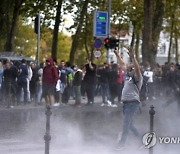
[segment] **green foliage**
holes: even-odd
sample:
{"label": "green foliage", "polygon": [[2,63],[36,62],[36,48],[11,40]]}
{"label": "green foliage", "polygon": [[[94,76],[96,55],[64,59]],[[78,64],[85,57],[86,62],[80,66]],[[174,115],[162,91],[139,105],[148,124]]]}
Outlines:
{"label": "green foliage", "polygon": [[33,29],[31,24],[28,25],[28,24],[22,22],[22,20],[19,20],[18,25],[16,30],[15,41],[15,52],[18,52],[24,54],[22,55],[27,55],[27,56],[35,58],[36,56],[36,34],[34,33],[34,29]]}
{"label": "green foliage", "polygon": [[[55,14],[58,0],[37,0],[33,1],[29,0],[24,0],[19,13],[20,17],[16,29],[15,40],[14,44],[16,52],[21,52],[26,55],[36,57],[36,35],[33,29],[33,21],[35,17],[39,12],[42,18],[41,21],[41,51],[40,55],[42,60],[45,56],[50,56],[51,52],[53,34],[52,29],[55,19]],[[117,30],[117,32],[124,29],[129,29],[130,22],[133,24],[135,34],[141,32],[143,28],[143,0],[112,0],[112,8],[111,27]],[[94,50],[93,44],[94,40],[93,33],[93,11],[98,10],[107,11],[108,5],[106,0],[89,0],[88,6],[82,26],[80,35],[78,37],[78,44],[77,51],[75,55],[75,63],[81,64],[85,62],[85,58],[89,55],[92,55],[92,51]],[[164,26],[165,31],[170,33],[172,31],[179,39],[180,33],[180,22],[179,18],[180,14],[180,1],[176,0],[164,0],[165,7]],[[72,19],[74,23],[68,28],[64,25],[65,21],[61,18],[61,24],[70,32],[74,32],[78,25],[80,21],[80,13],[83,5],[85,1],[75,0],[63,0],[63,6],[61,14],[64,15],[70,14]],[[11,4],[9,0],[1,0],[0,11],[0,51],[4,50],[7,34],[7,12],[9,12],[10,20],[11,23],[12,17],[15,0],[11,0]],[[57,54],[58,60],[62,59],[67,61],[69,56],[70,49],[73,37],[71,38],[65,35],[61,32],[59,32],[59,39],[58,52]],[[98,63],[104,62],[106,53],[104,51],[103,58],[94,60]],[[172,30],[171,24],[173,20],[175,25]],[[101,49],[105,51],[103,47]],[[154,0],[154,5],[156,2]],[[6,10],[9,8],[9,11]]]}

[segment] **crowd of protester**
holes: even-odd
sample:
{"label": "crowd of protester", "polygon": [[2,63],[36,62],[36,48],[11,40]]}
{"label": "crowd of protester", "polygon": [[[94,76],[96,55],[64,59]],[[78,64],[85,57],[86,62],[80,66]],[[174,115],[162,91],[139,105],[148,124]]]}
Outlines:
{"label": "crowd of protester", "polygon": [[[112,62],[109,64],[105,63],[98,66],[87,59],[86,64],[79,66],[76,65],[72,66],[69,62],[61,61],[59,63],[51,58],[49,58],[38,66],[37,66],[35,62],[28,62],[24,59],[19,62],[13,62],[8,59],[2,62],[0,60],[0,104],[8,107],[12,107],[18,105],[24,105],[32,103],[36,105],[43,105],[45,99],[46,105],[57,106],[61,104],[68,104],[70,98],[74,100],[74,105],[77,107],[81,107],[83,98],[87,97],[87,105],[92,105],[95,103],[94,98],[97,96],[102,96],[102,106],[118,107],[118,103],[121,103],[121,97],[124,81],[127,75],[119,65]],[[173,100],[180,100],[180,63],[175,64],[173,63],[170,64],[166,63],[162,65],[157,64],[153,69],[148,65],[141,65],[141,69],[143,77],[143,85],[140,93],[141,101],[154,100],[162,96],[168,97],[166,107]],[[115,101],[116,98],[119,101]],[[179,104],[179,109],[180,107],[180,101]]]}

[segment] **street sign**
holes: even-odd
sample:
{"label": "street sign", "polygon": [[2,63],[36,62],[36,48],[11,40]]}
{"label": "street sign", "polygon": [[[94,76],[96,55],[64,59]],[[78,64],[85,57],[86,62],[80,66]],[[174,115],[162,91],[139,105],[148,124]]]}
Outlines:
{"label": "street sign", "polygon": [[102,11],[95,11],[94,14],[94,20],[93,25],[94,23],[93,35],[96,37],[108,37],[108,33],[109,29],[108,26],[109,28],[108,23],[108,12]]}
{"label": "street sign", "polygon": [[96,48],[100,48],[102,44],[102,41],[100,39],[96,39],[94,42],[94,47]]}
{"label": "street sign", "polygon": [[94,57],[96,58],[100,58],[101,56],[102,55],[100,50],[96,49],[92,52],[94,53]]}

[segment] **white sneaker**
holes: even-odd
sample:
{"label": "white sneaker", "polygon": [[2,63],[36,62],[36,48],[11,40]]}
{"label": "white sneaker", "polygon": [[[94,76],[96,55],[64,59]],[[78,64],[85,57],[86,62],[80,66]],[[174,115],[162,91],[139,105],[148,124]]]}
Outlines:
{"label": "white sneaker", "polygon": [[106,105],[104,104],[103,102],[101,105],[102,107]]}
{"label": "white sneaker", "polygon": [[59,106],[59,103],[55,103],[53,106],[55,107]]}
{"label": "white sneaker", "polygon": [[107,100],[108,106],[111,106],[112,105],[111,101]]}
{"label": "white sneaker", "polygon": [[115,104],[112,104],[111,107],[116,107],[114,108],[119,107]]}

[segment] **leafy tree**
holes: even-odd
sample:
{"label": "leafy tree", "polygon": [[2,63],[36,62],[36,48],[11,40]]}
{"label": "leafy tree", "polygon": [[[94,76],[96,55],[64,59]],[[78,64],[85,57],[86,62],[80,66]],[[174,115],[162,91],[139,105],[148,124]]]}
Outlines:
{"label": "leafy tree", "polygon": [[[36,38],[37,40],[36,35],[34,32],[34,29],[33,29],[31,24],[29,24],[29,25],[23,22],[21,21],[23,20],[19,20],[17,30],[16,28],[16,33],[15,37],[14,46],[15,51],[23,54],[24,55],[34,58],[36,57]],[[21,17],[20,19],[22,19]]]}
{"label": "leafy tree", "polygon": [[89,0],[84,0],[86,1],[81,1],[82,8],[81,8],[79,20],[77,27],[76,32],[73,38],[72,46],[71,47],[70,56],[69,60],[71,64],[74,64],[74,58],[75,54],[78,44],[78,39],[79,35],[81,32],[82,27],[83,25],[85,12],[87,11],[87,7],[88,7]]}
{"label": "leafy tree", "polygon": [[[180,30],[179,32],[180,27],[179,14],[180,16],[179,10],[180,12],[180,2],[177,0],[166,0],[165,13],[165,23],[166,23],[164,27],[165,27],[165,31],[169,33],[170,34],[169,38],[170,46],[169,44],[168,58],[168,62],[170,63],[172,59],[172,48],[173,44],[174,44],[175,44],[176,56],[176,62],[180,61],[179,60],[179,56],[180,56],[178,52],[178,40],[180,36]],[[173,43],[173,39],[174,39],[174,43]]]}
{"label": "leafy tree", "polygon": [[5,50],[8,51],[14,51],[14,47],[13,46],[14,44],[15,32],[18,20],[20,10],[22,6],[22,4],[26,1],[24,0],[7,0],[7,6],[6,10],[7,8],[6,16],[7,32],[6,45]]}

